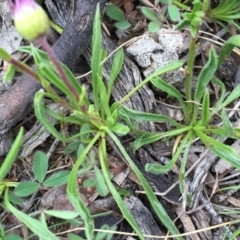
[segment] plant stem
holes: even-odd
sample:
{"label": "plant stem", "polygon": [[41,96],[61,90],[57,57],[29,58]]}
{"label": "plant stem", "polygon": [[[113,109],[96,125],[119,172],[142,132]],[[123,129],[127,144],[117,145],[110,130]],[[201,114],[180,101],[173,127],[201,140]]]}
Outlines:
{"label": "plant stem", "polygon": [[35,72],[30,68],[22,63],[12,58],[10,58],[12,59],[8,62],[13,65],[20,70],[26,73],[34,78],[41,83],[41,81],[39,77],[36,72]]}
{"label": "plant stem", "polygon": [[69,89],[73,95],[76,100],[79,101],[79,96],[75,89],[74,89],[72,85],[68,79],[63,69],[54,52],[51,47],[46,40],[46,39],[44,36],[40,36],[38,40],[43,48],[49,55],[49,57],[52,62],[55,66],[57,70],[59,75],[62,79],[63,81]]}
{"label": "plant stem", "polygon": [[196,48],[195,42],[195,38],[191,37],[189,50],[188,59],[187,69],[186,80],[185,89],[186,87],[186,94],[187,106],[188,116],[190,120],[191,118],[193,106],[192,99],[192,86],[193,68],[195,58]]}

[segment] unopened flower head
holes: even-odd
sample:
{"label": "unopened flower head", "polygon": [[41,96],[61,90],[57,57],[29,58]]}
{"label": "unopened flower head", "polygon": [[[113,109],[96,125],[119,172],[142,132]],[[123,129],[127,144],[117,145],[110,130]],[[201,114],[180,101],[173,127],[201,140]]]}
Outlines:
{"label": "unopened flower head", "polygon": [[14,5],[11,1],[10,6],[10,8],[14,19],[14,23],[16,28],[23,37],[27,40],[34,40],[41,36],[45,35],[47,32],[49,28],[49,20],[47,15],[40,5],[39,5],[33,0],[15,0],[15,1]]}

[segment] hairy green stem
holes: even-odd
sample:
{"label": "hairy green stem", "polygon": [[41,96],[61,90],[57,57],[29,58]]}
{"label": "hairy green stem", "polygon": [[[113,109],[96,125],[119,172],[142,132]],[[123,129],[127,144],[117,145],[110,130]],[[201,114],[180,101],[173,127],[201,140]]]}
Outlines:
{"label": "hairy green stem", "polygon": [[189,51],[188,55],[188,59],[187,70],[185,87],[186,89],[186,94],[187,106],[188,116],[190,120],[191,118],[193,108],[192,97],[192,86],[193,68],[194,64],[195,56],[196,51],[195,38],[191,37]]}

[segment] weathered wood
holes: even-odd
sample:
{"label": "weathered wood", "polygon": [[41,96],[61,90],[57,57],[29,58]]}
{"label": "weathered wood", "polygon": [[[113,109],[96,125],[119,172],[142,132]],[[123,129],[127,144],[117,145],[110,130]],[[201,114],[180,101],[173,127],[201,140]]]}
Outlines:
{"label": "weathered wood", "polygon": [[[135,220],[138,224],[140,228],[142,233],[146,235],[159,236],[164,236],[164,235],[155,221],[153,217],[149,211],[137,197],[131,196],[130,198],[126,198],[124,201],[126,205],[126,206],[131,213]],[[147,240],[153,240],[156,238],[149,237],[144,238]]]}

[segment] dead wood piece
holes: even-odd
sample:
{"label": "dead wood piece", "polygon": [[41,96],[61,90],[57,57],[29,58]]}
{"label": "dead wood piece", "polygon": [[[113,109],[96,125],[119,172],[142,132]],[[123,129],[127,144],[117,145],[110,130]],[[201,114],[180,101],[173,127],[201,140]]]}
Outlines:
{"label": "dead wood piece", "polygon": [[[199,163],[195,170],[194,175],[194,176],[190,189],[192,195],[193,203],[192,202],[193,209],[197,207],[199,202],[199,200],[206,182],[206,179],[208,171],[218,158],[219,157],[208,149],[206,151],[201,154],[202,161]],[[238,120],[232,125],[235,127],[239,126],[240,122],[240,120]],[[226,137],[216,140],[223,142],[228,138]]]}
{"label": "dead wood piece", "polygon": [[[196,229],[189,215],[182,211],[182,207],[181,206],[177,206],[175,209],[175,210],[181,221],[184,227],[184,229],[186,233],[189,232],[194,232]],[[197,233],[192,233],[194,234],[191,234],[187,237],[193,240],[203,240],[200,238],[199,237]]]}
{"label": "dead wood piece", "polygon": [[[68,18],[68,21],[62,34],[58,41],[54,44],[53,48],[59,60],[72,69],[73,69],[74,63],[78,56],[84,52],[90,41],[92,29],[93,19],[97,3],[100,2],[102,7],[105,4],[106,0],[93,1],[85,0],[71,0],[69,4],[73,4],[74,8]],[[31,105],[35,92],[39,90],[41,86],[37,81],[28,75],[24,74],[18,82],[11,87],[9,91],[0,96],[0,134],[6,133],[13,126],[25,116],[32,109]],[[1,141],[0,147],[0,156],[5,155],[9,150],[7,142]],[[6,141],[6,138],[1,138]]]}
{"label": "dead wood piece", "polygon": [[[208,199],[204,198],[206,197],[202,195],[204,194],[201,194],[200,199],[201,203],[205,205],[204,206],[208,213],[210,214],[211,218],[211,225],[215,225],[223,223],[223,219],[222,218],[215,210],[212,205],[213,204],[210,204]],[[219,228],[217,228],[217,231],[213,232],[213,238],[211,239],[222,239],[222,237],[218,238],[219,236],[223,236],[226,234],[228,240],[232,235],[233,234],[232,232],[229,228],[228,226],[223,226]]]}
{"label": "dead wood piece", "polygon": [[203,152],[204,157],[203,159],[196,168],[194,173],[194,177],[190,188],[191,190],[193,202],[193,209],[197,208],[199,203],[199,200],[203,190],[206,180],[205,182],[209,170],[218,157],[213,153],[209,150],[206,150],[204,154]]}
{"label": "dead wood piece", "polygon": [[[128,209],[133,216],[135,220],[138,224],[140,228],[142,233],[146,235],[159,236],[163,236],[163,234],[159,227],[155,221],[153,217],[149,211],[139,199],[133,196],[129,197],[131,198],[126,198],[124,201]],[[149,237],[144,238],[147,240],[153,240],[156,238]]]}
{"label": "dead wood piece", "polygon": [[[201,229],[208,228],[210,225],[211,227],[210,218],[210,217],[208,213],[202,209],[199,210],[194,212],[191,216],[191,218],[194,223],[195,224],[197,229]],[[210,230],[205,230],[207,231],[200,232],[199,235],[201,239],[202,240],[212,240],[213,238],[212,234]]]}

